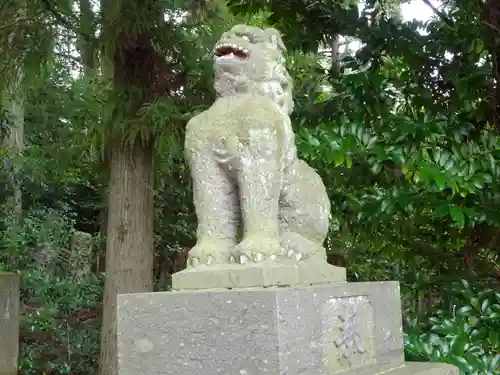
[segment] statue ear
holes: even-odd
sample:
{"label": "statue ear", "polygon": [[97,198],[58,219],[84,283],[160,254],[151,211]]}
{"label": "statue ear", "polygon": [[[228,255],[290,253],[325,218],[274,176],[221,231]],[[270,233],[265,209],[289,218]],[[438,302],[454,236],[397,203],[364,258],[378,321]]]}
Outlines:
{"label": "statue ear", "polygon": [[275,45],[282,53],[286,53],[286,48],[282,40],[281,35],[279,31],[273,28],[268,28],[264,30],[264,34],[269,42]]}

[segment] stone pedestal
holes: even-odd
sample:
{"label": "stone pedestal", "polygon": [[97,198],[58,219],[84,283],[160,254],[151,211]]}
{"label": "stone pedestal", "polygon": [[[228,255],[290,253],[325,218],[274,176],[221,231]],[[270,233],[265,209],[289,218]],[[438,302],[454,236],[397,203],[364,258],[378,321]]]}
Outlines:
{"label": "stone pedestal", "polygon": [[19,325],[20,287],[20,282],[18,274],[0,272],[0,375],[17,375],[18,371]]}
{"label": "stone pedestal", "polygon": [[[404,364],[399,284],[395,282],[363,283],[345,283],[345,269],[321,263],[297,266],[275,264],[246,266],[232,265],[187,270],[173,276],[174,288],[184,290],[169,292],[119,295],[117,308],[118,360],[119,375],[263,375],[373,375],[377,374],[398,375],[451,375],[458,374],[453,367],[424,364]],[[214,288],[196,290],[199,284]]]}

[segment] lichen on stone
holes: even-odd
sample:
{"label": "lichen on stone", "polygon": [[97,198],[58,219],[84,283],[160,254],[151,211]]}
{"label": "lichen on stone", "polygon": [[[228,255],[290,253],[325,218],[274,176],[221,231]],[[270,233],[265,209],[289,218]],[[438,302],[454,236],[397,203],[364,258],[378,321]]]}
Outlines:
{"label": "lichen on stone", "polygon": [[[272,28],[262,29],[245,25],[238,25],[223,34],[213,51],[214,59],[215,87],[218,97],[211,107],[190,120],[186,128],[185,153],[193,178],[194,201],[198,221],[197,244],[189,253],[189,267],[230,263],[265,262],[298,262],[316,260],[326,261],[326,252],[322,245],[328,230],[330,203],[320,176],[306,163],[298,158],[290,118],[293,109],[292,80],[284,65],[285,47],[278,31]],[[237,234],[242,231],[241,241]]]}

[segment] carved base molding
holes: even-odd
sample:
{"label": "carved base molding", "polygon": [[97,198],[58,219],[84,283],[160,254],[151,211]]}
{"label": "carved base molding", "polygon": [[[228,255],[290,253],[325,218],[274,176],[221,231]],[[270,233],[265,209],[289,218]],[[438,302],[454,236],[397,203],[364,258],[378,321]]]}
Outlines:
{"label": "carved base molding", "polygon": [[286,263],[271,262],[267,263],[233,264],[228,264],[212,266],[201,266],[197,268],[189,268],[172,275],[172,290],[197,290],[233,288],[266,287],[276,286],[280,287],[289,286],[300,286],[346,282],[346,272],[345,268],[331,265],[323,261],[308,261],[310,262]]}

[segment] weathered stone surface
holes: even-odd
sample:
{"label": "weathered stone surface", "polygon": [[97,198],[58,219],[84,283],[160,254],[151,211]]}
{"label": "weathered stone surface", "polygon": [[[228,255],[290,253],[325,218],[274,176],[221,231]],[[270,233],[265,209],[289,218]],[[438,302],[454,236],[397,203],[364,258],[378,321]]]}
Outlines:
{"label": "weathered stone surface", "polygon": [[92,251],[94,243],[94,237],[89,233],[74,230],[71,236],[71,240],[69,264],[69,270],[71,277],[81,280],[91,274],[92,258]]}
{"label": "weathered stone surface", "polygon": [[302,287],[191,291],[119,295],[117,317],[119,375],[149,374],[190,375],[200,373],[207,375],[259,375],[263,374],[314,375],[319,374],[371,375],[392,369],[403,365],[403,347],[398,283],[392,282],[377,283],[343,283]]}
{"label": "weathered stone surface", "polygon": [[384,375],[459,375],[459,370],[454,366],[448,364],[438,363],[433,363],[407,362],[406,362],[404,366],[386,373]]}
{"label": "weathered stone surface", "polygon": [[17,374],[18,358],[19,326],[20,285],[19,277],[17,274],[0,272],[0,375],[13,375]]}
{"label": "weathered stone surface", "polygon": [[[218,97],[211,107],[193,117],[186,126],[185,143],[185,155],[192,174],[194,198],[198,224],[196,246],[190,250],[188,267],[234,263],[245,265],[270,261],[286,261],[303,262],[314,258],[326,261],[326,250],[322,247],[328,231],[330,203],[325,187],[318,173],[297,155],[293,130],[289,115],[293,112],[292,80],[285,67],[285,47],[278,31],[271,28],[262,29],[253,26],[237,25],[222,35],[213,52],[215,80],[214,86]],[[238,235],[239,228],[243,229],[241,241]]]}
{"label": "weathered stone surface", "polygon": [[317,262],[299,263],[295,264],[291,263],[254,263],[244,266],[237,264],[217,265],[210,267],[189,268],[180,272],[176,273],[172,276],[172,289],[177,290],[231,288],[266,287],[271,286],[302,286],[306,285],[345,282],[346,280],[346,269],[330,265],[325,262]]}

